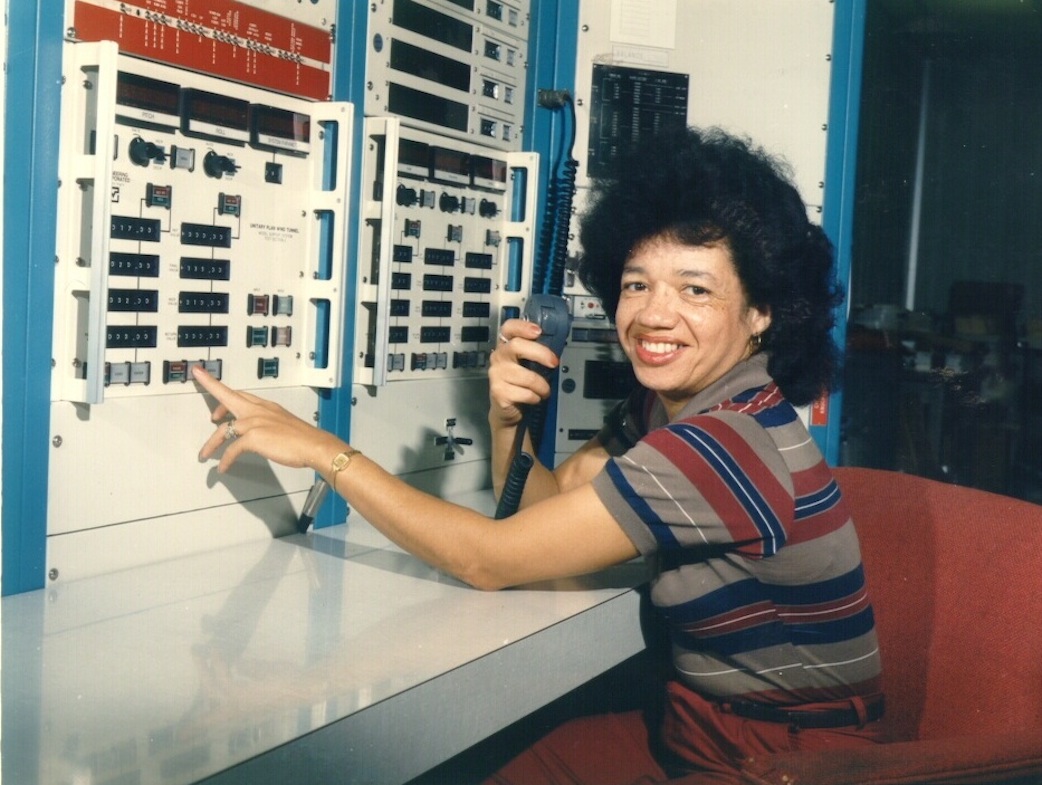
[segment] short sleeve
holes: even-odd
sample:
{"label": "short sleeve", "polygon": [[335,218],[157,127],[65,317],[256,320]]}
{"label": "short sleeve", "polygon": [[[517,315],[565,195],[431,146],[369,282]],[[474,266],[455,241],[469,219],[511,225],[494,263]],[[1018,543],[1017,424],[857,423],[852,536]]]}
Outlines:
{"label": "short sleeve", "polygon": [[666,554],[688,549],[734,550],[753,559],[772,555],[785,543],[795,515],[794,490],[786,464],[769,434],[752,417],[734,412],[720,411],[700,415],[653,430],[622,455],[610,459],[593,481],[595,491],[643,554]]}

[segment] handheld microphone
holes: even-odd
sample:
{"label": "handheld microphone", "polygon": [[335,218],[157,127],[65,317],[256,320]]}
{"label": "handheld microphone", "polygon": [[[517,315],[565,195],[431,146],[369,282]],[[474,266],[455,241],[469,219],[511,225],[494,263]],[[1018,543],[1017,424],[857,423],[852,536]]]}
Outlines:
{"label": "handheld microphone", "polygon": [[[568,338],[572,318],[565,300],[557,295],[539,293],[531,296],[525,305],[522,318],[540,325],[542,332],[536,340],[549,348],[560,358]],[[518,509],[528,474],[534,464],[535,458],[521,449],[525,434],[531,425],[532,407],[526,407],[516,433],[513,451],[514,455],[495,514],[496,520],[510,516]],[[523,365],[548,378],[554,370],[530,361],[522,361]]]}

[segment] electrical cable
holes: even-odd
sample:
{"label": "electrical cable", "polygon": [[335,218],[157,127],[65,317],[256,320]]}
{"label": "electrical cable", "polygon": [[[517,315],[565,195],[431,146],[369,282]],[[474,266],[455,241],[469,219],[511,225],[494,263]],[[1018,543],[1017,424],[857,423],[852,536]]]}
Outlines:
{"label": "electrical cable", "polygon": [[569,233],[578,162],[574,157],[577,124],[574,104],[568,90],[540,90],[539,95],[540,106],[554,110],[568,109],[556,151],[552,160],[548,176],[546,205],[533,276],[535,291],[561,295],[563,290],[564,272],[567,260]]}
{"label": "electrical cable", "polygon": [[[549,170],[546,204],[533,273],[533,292],[560,296],[563,291],[572,208],[578,162],[573,158],[577,124],[574,105],[570,93],[565,90],[539,90],[539,105],[556,111],[567,107],[569,111]],[[530,432],[534,449],[538,451],[548,406],[545,402],[525,408],[515,437],[513,456],[497,506],[495,519],[507,518],[518,509],[528,475],[535,462],[534,457],[522,449],[525,434]]]}

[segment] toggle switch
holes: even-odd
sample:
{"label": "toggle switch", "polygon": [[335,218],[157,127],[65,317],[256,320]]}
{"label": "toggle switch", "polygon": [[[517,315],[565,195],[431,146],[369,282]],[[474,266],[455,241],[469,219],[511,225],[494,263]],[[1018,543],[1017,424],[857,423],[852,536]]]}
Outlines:
{"label": "toggle switch", "polygon": [[473,445],[473,439],[460,437],[455,436],[454,431],[456,424],[456,418],[450,418],[446,420],[446,436],[438,437],[435,438],[435,445],[445,447],[443,456],[446,461],[455,459],[455,454],[457,451],[462,452],[462,446]]}
{"label": "toggle switch", "polygon": [[195,166],[195,150],[191,148],[177,147],[176,145],[171,147],[170,166],[174,169],[184,169],[193,173]]}

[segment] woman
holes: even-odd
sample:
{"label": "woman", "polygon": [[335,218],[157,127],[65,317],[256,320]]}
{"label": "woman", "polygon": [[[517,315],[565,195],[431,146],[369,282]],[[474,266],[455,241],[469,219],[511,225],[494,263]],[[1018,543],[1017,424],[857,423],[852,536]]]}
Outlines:
{"label": "woman", "polygon": [[[517,514],[498,522],[411,489],[342,442],[252,395],[234,392],[197,370],[197,380],[220,401],[213,419],[236,418],[216,430],[200,453],[208,459],[234,434],[219,461],[222,471],[247,449],[284,464],[321,471],[357,512],[406,550],[478,588],[491,589],[588,572],[644,555],[656,566],[650,596],[670,634],[674,672],[657,738],[638,713],[579,720],[560,728],[496,774],[497,782],[653,782],[687,771],[714,772],[726,782],[749,755],[793,749],[843,748],[878,741],[880,662],[855,532],[834,480],[794,409],[829,389],[836,370],[836,350],[830,335],[837,295],[829,242],[810,221],[795,189],[766,154],[720,132],[674,131],[620,160],[617,177],[600,183],[582,226],[582,279],[614,316],[620,343],[640,385],[608,418],[601,433],[556,469],[533,467]],[[507,321],[489,371],[494,488],[502,489],[522,408],[550,395],[548,383],[520,360],[555,366],[558,360],[540,343],[535,323]]]}

